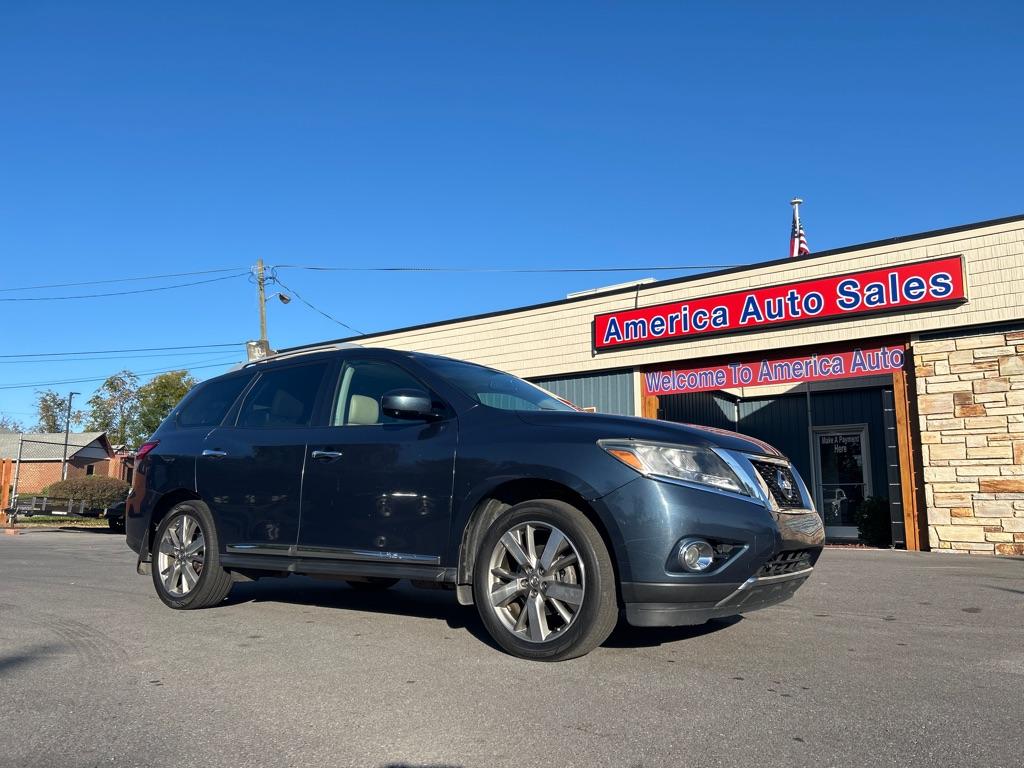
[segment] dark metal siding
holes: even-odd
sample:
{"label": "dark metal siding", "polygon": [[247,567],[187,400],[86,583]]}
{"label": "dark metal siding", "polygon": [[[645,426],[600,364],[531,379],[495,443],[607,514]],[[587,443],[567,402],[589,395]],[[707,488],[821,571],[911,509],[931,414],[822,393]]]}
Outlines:
{"label": "dark metal siding", "polygon": [[[902,486],[899,462],[899,453],[893,388],[889,387],[881,390],[885,431],[885,442],[888,496],[890,507],[890,520],[893,544],[901,548],[906,547],[906,531],[903,517]],[[875,495],[882,496],[881,492],[876,490]]]}
{"label": "dark metal siding", "polygon": [[680,396],[660,397],[658,417],[673,422],[694,424],[736,431],[737,405],[735,399],[716,392],[703,392]]}
{"label": "dark metal siding", "polygon": [[809,482],[812,476],[808,443],[806,395],[788,395],[786,396],[748,399],[739,404],[740,419],[739,431],[765,441],[777,448],[795,464],[800,474]]}
{"label": "dark metal siding", "polygon": [[634,415],[633,371],[617,371],[582,376],[541,379],[532,379],[533,382],[582,408],[593,407],[600,412],[619,415]]}

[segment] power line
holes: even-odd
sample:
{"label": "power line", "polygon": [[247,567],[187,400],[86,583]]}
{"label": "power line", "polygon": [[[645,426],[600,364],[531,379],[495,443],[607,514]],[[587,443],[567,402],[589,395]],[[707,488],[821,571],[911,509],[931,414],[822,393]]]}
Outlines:
{"label": "power line", "polygon": [[124,291],[75,295],[67,296],[30,297],[6,297],[0,298],[0,302],[52,301],[57,300],[67,300],[118,296],[156,292],[205,284],[232,279],[248,275],[248,271],[230,275],[173,285]]}
{"label": "power line", "polygon": [[165,347],[135,348],[104,350],[58,352],[11,354],[0,355],[0,358],[27,357],[45,357],[63,355],[80,355],[113,354],[132,352],[141,352],[202,349],[222,347],[242,347],[242,342],[199,345],[169,346]]}
{"label": "power line", "polygon": [[212,351],[178,352],[172,355],[158,353],[137,355],[125,355],[101,357],[75,357],[37,358],[21,360],[0,360],[0,365],[20,364],[19,365],[43,363],[47,364],[56,363],[74,363],[85,362],[110,361],[117,362],[123,360],[161,358],[175,358],[179,356],[210,357],[224,353],[226,350],[221,349]]}
{"label": "power line", "polygon": [[603,273],[677,271],[726,269],[738,266],[734,264],[725,265],[719,264],[659,266],[573,268],[515,268],[421,267],[402,266],[386,267],[335,267],[283,264],[273,266],[273,269],[295,269],[315,271],[362,272],[417,272],[440,273],[533,274],[568,273]]}
{"label": "power line", "polygon": [[325,317],[343,327],[361,336],[366,334],[343,322],[334,317],[325,311],[317,307],[304,298],[293,289],[284,284],[275,274],[272,274],[271,279],[310,308]]}
{"label": "power line", "polygon": [[69,287],[130,282],[160,279],[203,275],[228,272],[238,272],[241,268],[226,268],[145,276],[84,281],[85,282],[72,282],[8,288],[0,288],[0,293],[45,289],[63,287]]}
{"label": "power line", "polygon": [[[68,384],[87,383],[106,380],[109,376],[71,379],[47,382],[23,383],[8,385],[0,385],[0,390],[20,389],[46,387]],[[136,375],[140,376],[157,375],[182,370],[189,371],[223,366],[239,362],[236,358],[201,365],[191,366],[179,366],[167,369],[137,372]]]}

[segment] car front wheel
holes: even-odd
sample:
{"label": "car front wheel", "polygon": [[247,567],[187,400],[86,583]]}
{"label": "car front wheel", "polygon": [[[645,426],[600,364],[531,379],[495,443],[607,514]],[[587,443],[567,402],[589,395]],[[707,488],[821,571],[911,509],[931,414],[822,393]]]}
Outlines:
{"label": "car front wheel", "polygon": [[167,606],[177,609],[200,609],[219,604],[229,594],[232,584],[232,575],[220,567],[216,533],[212,517],[206,505],[198,501],[188,501],[176,505],[161,521],[155,532],[152,575],[157,594]]}
{"label": "car front wheel", "polygon": [[584,655],[602,643],[614,628],[618,615],[614,571],[610,556],[598,529],[580,510],[560,500],[532,500],[512,506],[497,518],[486,533],[477,553],[474,574],[474,598],[483,621],[495,641],[509,653],[531,660],[560,661]]}

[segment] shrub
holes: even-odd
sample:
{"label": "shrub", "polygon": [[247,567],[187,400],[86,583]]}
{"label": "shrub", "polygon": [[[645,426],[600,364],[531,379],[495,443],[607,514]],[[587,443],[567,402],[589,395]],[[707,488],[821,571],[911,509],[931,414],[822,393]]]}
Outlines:
{"label": "shrub", "polygon": [[125,499],[129,491],[129,484],[117,478],[92,475],[78,478],[71,478],[53,483],[44,488],[41,494],[51,498],[78,501],[85,501],[86,508],[93,509],[103,509]]}
{"label": "shrub", "polygon": [[888,499],[873,496],[865,499],[856,514],[860,540],[866,544],[877,547],[888,547],[892,544],[889,504]]}

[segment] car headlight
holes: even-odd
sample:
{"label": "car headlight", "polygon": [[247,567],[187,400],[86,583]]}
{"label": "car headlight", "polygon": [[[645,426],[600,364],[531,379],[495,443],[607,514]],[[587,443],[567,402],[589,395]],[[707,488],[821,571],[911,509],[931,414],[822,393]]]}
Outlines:
{"label": "car headlight", "polygon": [[644,475],[679,480],[747,495],[747,491],[737,476],[724,460],[711,450],[703,448],[634,440],[599,440],[598,445],[614,457]]}

